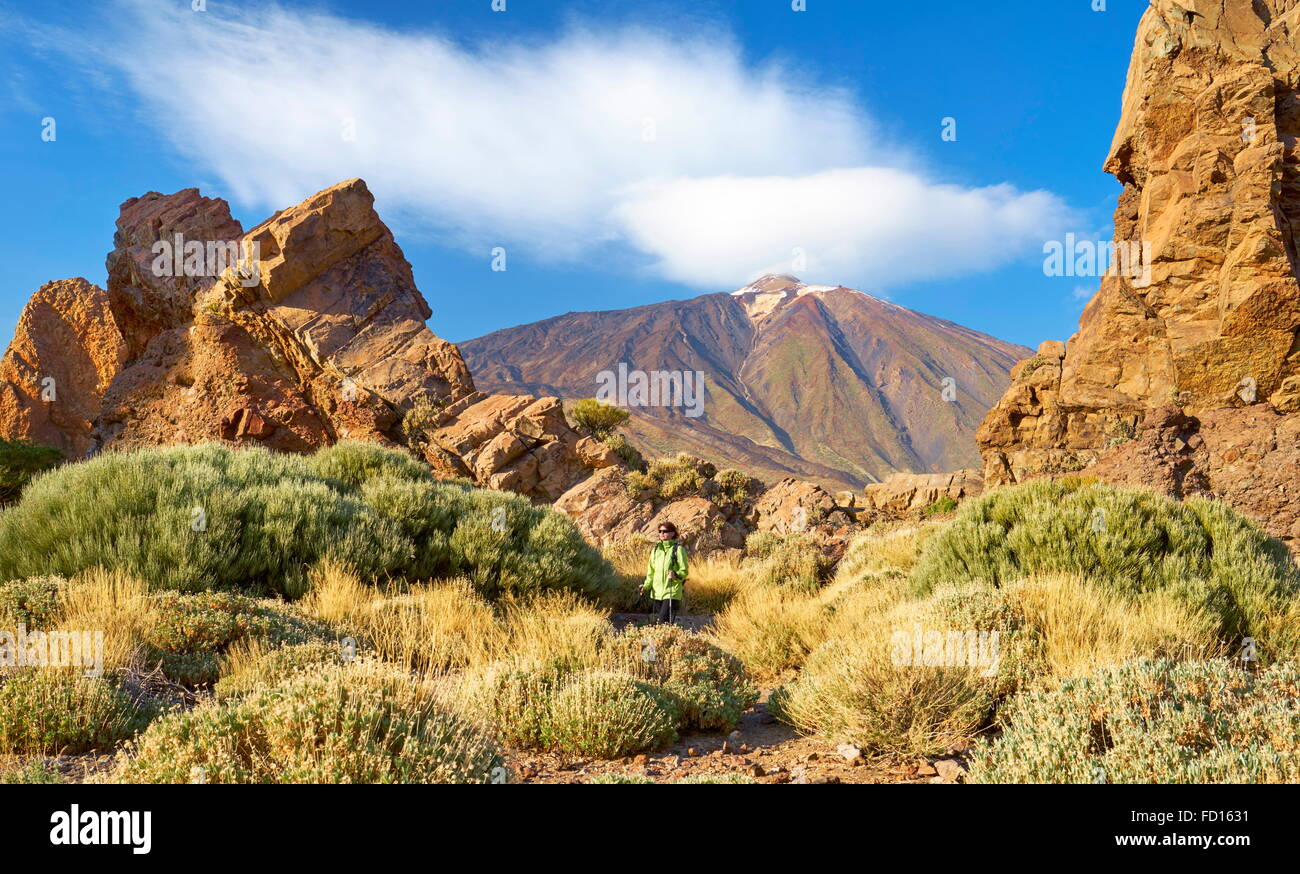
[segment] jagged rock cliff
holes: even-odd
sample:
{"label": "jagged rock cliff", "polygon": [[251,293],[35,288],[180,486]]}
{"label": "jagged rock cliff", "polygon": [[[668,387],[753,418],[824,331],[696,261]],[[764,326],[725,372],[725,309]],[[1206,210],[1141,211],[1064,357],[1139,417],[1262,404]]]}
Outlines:
{"label": "jagged rock cliff", "polygon": [[[1013,384],[977,431],[987,483],[994,485],[1099,465],[1095,470],[1121,482],[1140,478],[1175,494],[1212,493],[1240,506],[1285,539],[1300,536],[1296,511],[1278,512],[1274,504],[1298,504],[1294,470],[1279,470],[1296,430],[1285,423],[1300,413],[1300,293],[1295,270],[1300,228],[1300,0],[1153,0],[1139,27],[1116,134],[1104,167],[1124,185],[1115,217],[1115,243],[1149,243],[1149,258],[1134,275],[1108,275],[1082,315],[1078,332],[1065,344],[1049,342],[1013,370]],[[1127,466],[1106,461],[1107,452],[1132,454],[1142,439],[1173,450]]]}

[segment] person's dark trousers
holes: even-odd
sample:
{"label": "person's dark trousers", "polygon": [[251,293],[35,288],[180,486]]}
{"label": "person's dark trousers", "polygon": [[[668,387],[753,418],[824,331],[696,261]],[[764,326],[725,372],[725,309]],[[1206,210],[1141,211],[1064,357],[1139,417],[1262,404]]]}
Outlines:
{"label": "person's dark trousers", "polygon": [[656,623],[661,623],[672,622],[674,618],[680,614],[682,603],[680,599],[670,599],[658,600],[652,599],[651,602],[653,610],[657,615]]}

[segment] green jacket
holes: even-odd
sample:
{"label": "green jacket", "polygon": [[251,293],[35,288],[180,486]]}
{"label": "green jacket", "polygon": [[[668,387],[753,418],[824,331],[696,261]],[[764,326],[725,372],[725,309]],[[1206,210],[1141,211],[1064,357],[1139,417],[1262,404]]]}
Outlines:
{"label": "green jacket", "polygon": [[[688,574],[686,550],[677,539],[655,543],[649,558],[644,586],[653,600],[682,599],[685,580]],[[676,572],[677,580],[670,579],[669,570]]]}

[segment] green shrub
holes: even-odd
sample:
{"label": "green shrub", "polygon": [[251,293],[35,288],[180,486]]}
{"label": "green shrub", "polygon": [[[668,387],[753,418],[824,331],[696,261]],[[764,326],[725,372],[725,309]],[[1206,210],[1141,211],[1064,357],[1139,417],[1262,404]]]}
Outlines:
{"label": "green shrub", "polygon": [[157,706],[125,691],[114,677],[86,677],[78,670],[41,667],[0,674],[0,753],[35,755],[77,754],[108,749],[144,728],[157,714]]}
{"label": "green shrub", "polygon": [[625,489],[628,496],[635,499],[645,497],[652,499],[673,500],[685,497],[701,495],[710,481],[717,475],[717,467],[685,452],[671,459],[661,459],[650,464],[643,473],[634,471],[628,475],[625,481]]}
{"label": "green shrub", "polygon": [[436,429],[438,417],[446,405],[446,400],[429,395],[422,395],[416,399],[402,417],[401,429],[408,445],[413,445],[424,441],[428,433]]}
{"label": "green shrub", "polygon": [[1255,677],[1225,660],[1186,662],[1139,660],[1083,678],[1066,680],[1055,690],[1025,692],[1015,698],[1007,727],[999,738],[978,744],[973,752],[968,782],[986,783],[1294,783],[1300,780],[1300,671],[1293,662],[1276,663]]}
{"label": "green shrub", "polygon": [[1022,367],[1017,376],[1017,379],[1021,379],[1049,363],[1049,359],[1036,354]]}
{"label": "green shrub", "polygon": [[612,434],[604,438],[602,442],[610,448],[631,471],[644,472],[647,467],[644,457],[622,434]]}
{"label": "green shrub", "polygon": [[726,469],[718,472],[714,479],[719,489],[718,500],[722,504],[741,505],[754,496],[753,492],[756,481],[741,471],[734,469]]}
{"label": "green shrub", "polygon": [[623,674],[600,671],[584,671],[571,676],[551,699],[543,740],[544,747],[573,755],[583,755],[610,759],[662,746],[677,739],[672,710],[653,687]]}
{"label": "green shrub", "polygon": [[506,774],[499,752],[484,736],[460,719],[443,711],[407,674],[361,664],[310,674],[298,674],[278,685],[227,702],[206,704],[159,720],[122,754],[111,780],[129,783],[474,783],[504,782]]}
{"label": "green shrub", "polygon": [[50,768],[43,762],[33,758],[19,767],[0,769],[0,785],[35,784],[59,784],[67,782],[59,772]]}
{"label": "green shrub", "polygon": [[154,596],[158,623],[148,631],[146,657],[152,662],[160,660],[165,676],[187,685],[211,684],[219,678],[221,655],[235,642],[249,638],[265,641],[273,645],[302,643],[313,639],[322,640],[331,633],[323,624],[292,613],[288,605],[260,603],[248,597],[226,592],[187,594],[168,591]]}
{"label": "green shrub", "polygon": [[449,706],[466,715],[503,743],[522,748],[537,749],[544,747],[548,734],[551,697],[562,683],[562,672],[526,662],[502,661],[471,669],[450,679],[439,693]]}
{"label": "green shrub", "polygon": [[0,439],[0,507],[17,501],[26,486],[37,474],[55,467],[63,460],[63,453],[57,448],[34,444],[29,441]]}
{"label": "green shrub", "polygon": [[646,776],[636,775],[602,774],[593,777],[586,782],[590,784],[654,784],[653,780]]}
{"label": "green shrub", "polygon": [[911,577],[914,594],[923,595],[944,581],[993,587],[1028,577],[1054,574],[1075,576],[1105,584],[1121,594],[1134,595],[1164,589],[1219,616],[1224,638],[1235,639],[1258,632],[1296,596],[1300,580],[1285,547],[1222,503],[1198,499],[1179,503],[1147,490],[1114,488],[1075,480],[1040,481],[1004,488],[965,503],[952,521],[927,541]]}
{"label": "green shrub", "polygon": [[58,621],[60,608],[60,595],[68,583],[62,577],[35,577],[24,580],[14,580],[0,585],[0,616],[8,619],[15,623],[24,623],[29,629],[50,628]]}
{"label": "green shrub", "polygon": [[759,693],[738,659],[702,638],[673,625],[660,625],[643,629],[627,628],[615,642],[608,663],[611,668],[624,671],[659,688],[674,714],[676,726],[681,730],[730,732],[745,712],[758,700]]}
{"label": "green shrub", "polygon": [[581,644],[571,658],[517,656],[471,667],[440,681],[437,693],[447,706],[467,716],[505,744],[517,747],[610,757],[624,754],[616,750],[648,749],[667,743],[681,731],[729,731],[758,697],[758,692],[738,660],[703,638],[671,625],[641,629],[629,628],[619,635],[611,634],[602,619],[601,638],[591,647],[584,622],[575,627]]}
{"label": "green shrub", "polygon": [[584,540],[568,517],[515,495],[436,482],[425,467],[404,452],[360,443],[340,443],[308,456],[277,454],[258,448],[233,449],[220,445],[182,446],[103,454],[89,461],[65,466],[34,481],[19,504],[0,515],[0,579],[73,574],[96,565],[130,572],[156,587],[184,591],[227,590],[298,597],[306,591],[308,570],[323,560],[335,560],[366,579],[422,579],[437,575],[465,574],[486,594],[567,588],[595,595],[615,586],[612,568]]}
{"label": "green shrub", "polygon": [[594,398],[585,398],[577,401],[569,411],[568,416],[578,429],[596,438],[602,440],[608,437],[619,427],[626,423],[630,417],[630,413],[620,407],[604,403]]}
{"label": "green shrub", "polygon": [[924,515],[931,516],[950,513],[957,509],[959,503],[950,496],[944,496],[933,503],[925,509]]}

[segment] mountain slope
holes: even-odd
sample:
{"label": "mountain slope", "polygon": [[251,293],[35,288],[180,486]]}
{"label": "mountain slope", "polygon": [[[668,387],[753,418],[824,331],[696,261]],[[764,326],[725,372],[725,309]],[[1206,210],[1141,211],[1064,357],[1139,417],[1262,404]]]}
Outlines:
{"label": "mountain slope", "polygon": [[635,446],[656,455],[689,451],[769,480],[791,474],[838,487],[859,487],[898,471],[940,471],[975,465],[978,460],[973,434],[985,414],[1009,383],[1009,367],[1031,351],[847,288],[804,285],[792,277],[768,275],[739,290],[615,311],[572,313],[501,331],[458,344],[478,387],[488,392],[546,394],[575,398],[596,396],[600,371],[617,371],[621,362],[631,371],[702,371],[706,388],[702,415],[692,418],[682,406],[634,406],[627,430]]}

